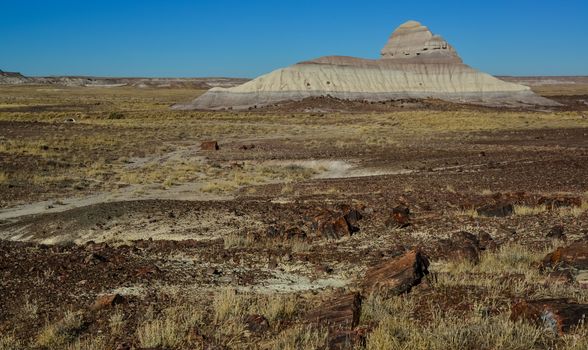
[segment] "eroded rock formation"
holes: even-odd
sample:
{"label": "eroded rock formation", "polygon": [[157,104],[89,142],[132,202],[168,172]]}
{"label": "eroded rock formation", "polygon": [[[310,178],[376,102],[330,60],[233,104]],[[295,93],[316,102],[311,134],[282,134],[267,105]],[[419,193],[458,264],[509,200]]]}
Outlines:
{"label": "eroded rock formation", "polygon": [[232,108],[236,109],[262,106],[290,100],[300,100],[308,97],[323,96],[330,96],[342,99],[379,101],[408,98],[436,98],[454,102],[490,105],[552,105],[557,104],[533,93],[529,87],[500,80],[488,74],[480,72],[464,64],[453,47],[438,35],[433,35],[428,28],[415,21],[408,21],[396,29],[381,52],[381,58],[376,60],[341,56],[326,56],[274,71],[243,84],[232,88],[213,88],[189,104],[174,106],[181,109],[213,109]]}

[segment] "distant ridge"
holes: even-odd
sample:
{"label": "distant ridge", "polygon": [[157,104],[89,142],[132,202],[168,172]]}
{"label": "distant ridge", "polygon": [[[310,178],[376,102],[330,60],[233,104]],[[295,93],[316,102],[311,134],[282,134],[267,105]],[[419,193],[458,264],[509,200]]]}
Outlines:
{"label": "distant ridge", "polygon": [[79,87],[83,86],[92,87],[107,86],[105,87],[120,86],[129,86],[143,88],[177,88],[182,87],[200,89],[209,89],[215,87],[232,87],[246,82],[250,79],[238,78],[225,78],[221,77],[199,78],[141,78],[76,76],[28,77],[16,72],[5,72],[0,69],[0,85],[54,85],[74,87]]}

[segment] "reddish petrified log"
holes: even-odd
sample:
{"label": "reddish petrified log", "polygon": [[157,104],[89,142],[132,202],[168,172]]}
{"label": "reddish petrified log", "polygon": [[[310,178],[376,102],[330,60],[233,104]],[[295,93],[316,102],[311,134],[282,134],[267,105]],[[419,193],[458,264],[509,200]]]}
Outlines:
{"label": "reddish petrified log", "polygon": [[428,274],[429,259],[418,249],[407,252],[401,257],[387,260],[369,269],[365,275],[362,284],[364,295],[374,292],[381,293],[385,295],[397,295],[408,292],[415,286],[419,284],[424,276]]}
{"label": "reddish petrified log", "polygon": [[125,299],[122,295],[118,294],[106,294],[108,295],[103,295],[98,297],[94,303],[90,308],[95,311],[106,308],[111,307],[115,305],[123,303]]}
{"label": "reddish petrified log", "polygon": [[219,146],[217,142],[218,141],[205,141],[201,143],[201,149],[204,150],[219,150]]}
{"label": "reddish petrified log", "polygon": [[390,217],[386,220],[385,225],[388,227],[393,227],[402,228],[406,227],[410,225],[410,209],[405,206],[400,205],[393,208]]}
{"label": "reddish petrified log", "polygon": [[511,311],[511,320],[525,320],[547,328],[556,333],[561,335],[578,326],[583,325],[588,315],[588,304],[581,304],[575,303],[562,299],[545,299],[532,301],[524,300],[513,305]]}
{"label": "reddish petrified log", "polygon": [[321,237],[329,239],[338,239],[344,236],[349,236],[353,233],[359,231],[357,223],[362,217],[362,216],[357,209],[344,208],[341,211],[337,211],[326,209],[322,210],[319,214],[313,217],[312,222],[312,227]]}
{"label": "reddish petrified log", "polygon": [[361,297],[359,293],[352,293],[339,296],[324,302],[306,316],[309,323],[328,327],[332,329],[350,329],[355,327],[359,324],[359,320],[361,312]]}
{"label": "reddish petrified log", "polygon": [[583,270],[588,269],[588,242],[577,242],[566,247],[559,247],[553,252],[546,255],[542,262],[542,268],[553,267],[572,267],[576,269]]}

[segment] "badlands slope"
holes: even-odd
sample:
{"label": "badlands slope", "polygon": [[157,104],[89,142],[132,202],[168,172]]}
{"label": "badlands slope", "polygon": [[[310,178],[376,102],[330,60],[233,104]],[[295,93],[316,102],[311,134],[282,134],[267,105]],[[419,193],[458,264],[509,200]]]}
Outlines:
{"label": "badlands slope", "polygon": [[556,105],[556,103],[535,94],[526,86],[501,80],[465,65],[453,47],[438,35],[433,35],[428,28],[415,21],[410,21],[403,24],[395,30],[382,50],[380,59],[375,60],[341,56],[328,56],[296,64],[270,73],[238,86],[230,88],[213,88],[187,105],[175,105],[180,109],[214,109],[231,108],[238,109],[261,106],[291,100],[300,100],[308,97],[323,96],[330,96],[342,99],[380,101],[408,98],[436,98],[454,102],[501,106],[544,105]]}

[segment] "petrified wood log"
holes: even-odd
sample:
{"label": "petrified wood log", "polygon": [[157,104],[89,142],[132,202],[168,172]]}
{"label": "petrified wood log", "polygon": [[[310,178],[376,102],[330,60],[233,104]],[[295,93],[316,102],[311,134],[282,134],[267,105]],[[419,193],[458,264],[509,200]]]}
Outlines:
{"label": "petrified wood log", "polygon": [[400,205],[393,208],[390,217],[386,220],[385,225],[388,227],[393,227],[402,228],[410,226],[410,209],[405,206]]}
{"label": "petrified wood log", "polygon": [[578,242],[566,247],[559,247],[553,252],[546,255],[542,262],[542,268],[551,267],[572,267],[576,269],[583,270],[588,269],[588,242]]}
{"label": "petrified wood log", "polygon": [[504,217],[512,215],[514,211],[514,206],[509,203],[499,203],[497,204],[489,204],[476,209],[477,214],[481,216],[490,217]]}
{"label": "petrified wood log", "polygon": [[581,304],[570,302],[564,299],[544,299],[531,301],[524,300],[519,302],[512,306],[511,315],[511,320],[526,320],[549,329],[555,333],[562,334],[576,327],[585,323],[588,316],[588,304]]}
{"label": "petrified wood log", "polygon": [[409,292],[411,288],[419,284],[424,276],[428,274],[429,259],[418,249],[407,252],[401,257],[387,260],[369,269],[366,273],[362,283],[362,287],[365,295],[374,292],[382,293],[385,295],[398,295],[404,293]]}
{"label": "petrified wood log", "polygon": [[359,324],[359,320],[361,312],[361,297],[359,293],[353,293],[351,294],[346,294],[327,301],[323,303],[316,309],[310,312],[306,318],[310,323],[328,327],[335,329],[350,329],[355,327]]}
{"label": "petrified wood log", "polygon": [[349,236],[353,233],[359,231],[357,226],[357,221],[361,219],[361,214],[355,209],[336,211],[325,209],[317,215],[312,218],[312,228],[324,238],[331,239],[338,239],[344,236]]}
{"label": "petrified wood log", "polygon": [[205,141],[201,143],[201,149],[204,150],[219,150],[219,147],[217,141]]}

